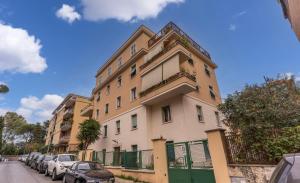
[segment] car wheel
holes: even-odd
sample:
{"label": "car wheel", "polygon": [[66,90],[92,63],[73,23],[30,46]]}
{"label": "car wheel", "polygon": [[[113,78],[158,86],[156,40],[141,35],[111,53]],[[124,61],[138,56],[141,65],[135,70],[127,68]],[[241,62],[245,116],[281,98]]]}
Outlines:
{"label": "car wheel", "polygon": [[75,182],[76,183],[84,183],[84,182],[77,179]]}
{"label": "car wheel", "polygon": [[54,169],[52,173],[52,178],[51,176],[53,182],[54,181],[57,179],[56,170]]}
{"label": "car wheel", "polygon": [[48,168],[46,168],[45,173],[44,175],[47,176],[49,175]]}

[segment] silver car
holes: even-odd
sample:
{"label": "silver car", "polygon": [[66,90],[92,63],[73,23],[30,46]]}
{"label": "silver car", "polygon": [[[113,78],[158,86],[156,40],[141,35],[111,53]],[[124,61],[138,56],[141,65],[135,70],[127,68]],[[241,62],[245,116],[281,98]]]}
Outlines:
{"label": "silver car", "polygon": [[273,173],[271,178],[270,183],[300,183],[300,153],[296,154],[291,154],[285,155],[281,161],[279,163]]}

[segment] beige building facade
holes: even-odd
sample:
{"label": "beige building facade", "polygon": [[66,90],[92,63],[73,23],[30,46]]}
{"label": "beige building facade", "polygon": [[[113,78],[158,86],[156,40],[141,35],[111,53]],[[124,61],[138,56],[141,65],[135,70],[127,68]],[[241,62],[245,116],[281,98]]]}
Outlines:
{"label": "beige building facade", "polygon": [[298,0],[280,0],[280,2],[282,6],[285,18],[287,18],[288,19],[290,23],[292,28],[296,34],[297,38],[298,37],[299,42],[300,40],[300,1]]}
{"label": "beige building facade", "polygon": [[96,73],[96,85],[92,93],[91,104],[85,107],[81,112],[82,117],[90,117],[95,119],[101,123],[101,138],[89,148],[97,151],[107,150],[105,151],[124,150],[128,151],[152,149],[152,139],[164,138],[169,142],[176,142],[200,140],[208,138],[205,131],[211,129],[221,127],[220,117],[217,106],[221,101],[215,70],[217,66],[212,60],[209,54],[174,23],[170,22],[156,34],[148,28],[144,26],[139,27],[132,35]]}
{"label": "beige building facade", "polygon": [[86,106],[90,105],[90,100],[89,98],[73,94],[69,94],[59,106],[55,109],[53,113],[53,117],[50,122],[46,139],[46,145],[52,145],[54,149],[53,150],[54,153],[78,152],[78,148],[77,147],[79,143],[76,137],[79,130],[79,124],[89,118],[80,115],[82,109],[86,108]]}

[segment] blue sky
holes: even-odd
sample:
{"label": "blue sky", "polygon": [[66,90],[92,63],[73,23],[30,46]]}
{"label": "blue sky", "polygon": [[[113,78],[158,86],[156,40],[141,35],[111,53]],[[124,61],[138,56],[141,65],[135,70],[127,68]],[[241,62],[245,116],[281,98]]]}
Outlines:
{"label": "blue sky", "polygon": [[[51,111],[67,94],[71,92],[89,96],[95,82],[94,76],[97,70],[130,35],[139,25],[144,24],[156,32],[171,20],[178,25],[203,47],[209,51],[213,59],[218,65],[217,73],[220,89],[223,97],[230,93],[240,89],[247,83],[259,83],[263,81],[263,76],[274,77],[278,74],[289,73],[300,75],[300,44],[290,26],[289,22],[284,19],[281,7],[276,0],[232,0],[224,2],[219,0],[114,0],[25,0],[0,0],[0,82],[8,84],[11,90],[8,94],[0,96],[0,113],[10,110],[20,112],[31,122],[39,121],[49,118]],[[17,44],[11,45],[3,40],[13,40],[17,39]]]}

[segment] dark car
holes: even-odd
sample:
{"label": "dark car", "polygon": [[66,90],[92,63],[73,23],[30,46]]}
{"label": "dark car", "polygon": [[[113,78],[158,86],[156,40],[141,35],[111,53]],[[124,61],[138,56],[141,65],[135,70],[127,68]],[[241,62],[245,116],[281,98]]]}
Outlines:
{"label": "dark car", "polygon": [[39,161],[38,160],[37,171],[40,173],[44,173],[48,165],[48,161],[52,160],[53,158],[53,156],[49,155],[44,155],[42,159]]}
{"label": "dark car", "polygon": [[25,163],[27,166],[31,166],[31,162],[33,158],[36,154],[41,154],[37,152],[31,152],[27,158],[25,162]]}
{"label": "dark car", "polygon": [[71,167],[67,169],[65,174],[63,180],[64,183],[83,183],[87,182],[102,183],[102,182],[109,183],[114,183],[115,181],[114,175],[109,171],[105,169],[104,168],[101,164],[94,162],[86,161],[84,162],[80,162],[74,163]]}
{"label": "dark car", "polygon": [[270,183],[300,183],[300,153],[296,154],[293,154],[285,155],[281,161],[279,163],[273,173],[271,178]]}
{"label": "dark car", "polygon": [[37,165],[37,162],[39,158],[41,155],[42,154],[39,153],[35,154],[31,160],[30,165],[30,166],[32,169],[36,169]]}

